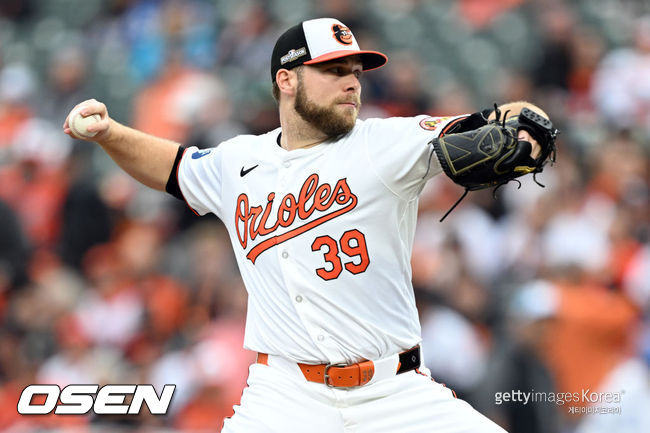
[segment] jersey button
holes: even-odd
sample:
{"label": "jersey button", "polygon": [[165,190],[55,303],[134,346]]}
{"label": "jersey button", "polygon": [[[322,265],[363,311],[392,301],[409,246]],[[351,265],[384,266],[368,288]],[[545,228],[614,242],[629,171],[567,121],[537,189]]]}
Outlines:
{"label": "jersey button", "polygon": [[286,161],[283,163],[284,167],[289,168],[291,166],[291,162],[290,161]]}
{"label": "jersey button", "polygon": [[302,302],[303,299],[302,296],[298,295],[295,297],[295,301],[299,303]]}
{"label": "jersey button", "polygon": [[283,259],[284,258],[285,259],[289,257],[289,255],[287,251],[283,251],[281,255]]}
{"label": "jersey button", "polygon": [[318,341],[323,341],[325,338],[325,336],[321,334],[322,335],[318,335],[318,338],[317,336]]}

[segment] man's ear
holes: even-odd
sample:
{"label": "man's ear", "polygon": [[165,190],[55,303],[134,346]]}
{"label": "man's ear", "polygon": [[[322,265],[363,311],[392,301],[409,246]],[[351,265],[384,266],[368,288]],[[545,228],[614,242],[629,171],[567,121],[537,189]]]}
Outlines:
{"label": "man's ear", "polygon": [[293,96],[295,93],[297,86],[297,74],[293,71],[285,69],[281,69],[276,72],[276,82],[281,93]]}

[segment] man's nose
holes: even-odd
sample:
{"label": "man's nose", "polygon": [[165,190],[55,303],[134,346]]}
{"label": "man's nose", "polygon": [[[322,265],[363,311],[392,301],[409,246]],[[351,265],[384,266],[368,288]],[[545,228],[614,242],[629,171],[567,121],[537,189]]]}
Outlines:
{"label": "man's nose", "polygon": [[356,75],[352,74],[348,74],[345,79],[345,91],[352,91],[356,92],[360,90],[361,86],[360,80],[359,79]]}

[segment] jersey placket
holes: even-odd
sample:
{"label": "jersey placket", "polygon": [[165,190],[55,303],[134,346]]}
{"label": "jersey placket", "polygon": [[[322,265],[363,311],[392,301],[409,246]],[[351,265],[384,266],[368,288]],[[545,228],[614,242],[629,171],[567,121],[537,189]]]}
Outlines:
{"label": "jersey placket", "polygon": [[[289,296],[297,314],[315,346],[330,359],[335,359],[340,352],[337,348],[331,346],[332,342],[327,332],[314,324],[314,319],[318,313],[316,308],[312,305],[309,291],[314,289],[298,282],[305,279],[299,275],[300,266],[293,258],[302,255],[309,254],[311,251],[298,251],[295,245],[305,245],[299,242],[288,241],[279,245],[276,252],[278,261]],[[288,154],[283,156],[278,171],[276,194],[280,199],[290,192],[297,195],[296,187],[309,175],[303,168],[305,155]]]}

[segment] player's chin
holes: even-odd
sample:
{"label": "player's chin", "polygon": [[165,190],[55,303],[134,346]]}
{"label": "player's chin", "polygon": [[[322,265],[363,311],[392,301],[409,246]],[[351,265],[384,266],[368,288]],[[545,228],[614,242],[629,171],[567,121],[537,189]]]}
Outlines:
{"label": "player's chin", "polygon": [[343,115],[339,117],[338,122],[341,126],[341,128],[345,129],[347,133],[348,132],[355,126],[358,114],[356,110],[352,112],[346,113]]}
{"label": "player's chin", "polygon": [[332,117],[326,122],[321,125],[321,130],[326,133],[330,137],[335,137],[347,134],[353,129],[356,123],[356,115],[352,116],[338,116]]}

